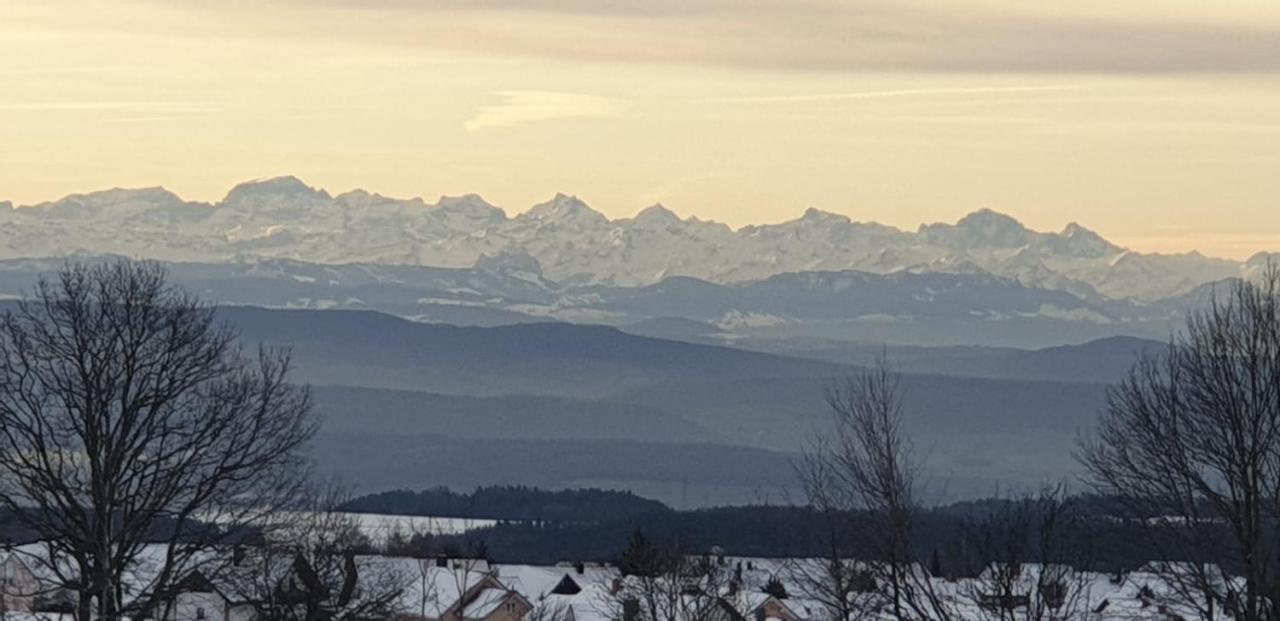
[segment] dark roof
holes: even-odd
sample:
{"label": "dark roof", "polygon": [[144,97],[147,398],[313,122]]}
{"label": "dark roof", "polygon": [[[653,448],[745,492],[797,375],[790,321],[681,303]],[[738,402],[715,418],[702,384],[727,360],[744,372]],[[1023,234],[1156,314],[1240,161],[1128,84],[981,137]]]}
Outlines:
{"label": "dark roof", "polygon": [[561,595],[574,595],[580,593],[582,590],[579,584],[566,574],[551,591],[552,594]]}
{"label": "dark roof", "polygon": [[217,593],[218,589],[203,573],[198,570],[193,570],[188,573],[172,587],[171,591],[175,593],[192,592],[208,592]]}

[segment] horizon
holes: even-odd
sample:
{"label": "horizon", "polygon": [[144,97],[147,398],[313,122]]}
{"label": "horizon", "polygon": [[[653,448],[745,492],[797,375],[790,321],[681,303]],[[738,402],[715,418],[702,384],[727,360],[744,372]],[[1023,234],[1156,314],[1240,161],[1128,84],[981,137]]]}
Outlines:
{"label": "horizon", "polygon": [[615,208],[599,206],[570,191],[557,190],[549,197],[537,200],[523,207],[514,207],[492,202],[485,197],[483,192],[465,192],[458,194],[440,194],[434,202],[426,198],[426,193],[406,196],[393,196],[365,187],[358,186],[338,191],[319,185],[314,185],[296,175],[282,174],[254,178],[231,184],[224,193],[213,199],[193,199],[162,184],[126,187],[116,186],[68,193],[55,198],[23,203],[0,196],[0,206],[8,202],[13,210],[35,208],[77,197],[112,191],[164,190],[187,202],[218,206],[236,187],[282,180],[293,180],[314,191],[326,193],[332,198],[355,192],[364,192],[397,201],[422,201],[425,207],[434,207],[444,200],[475,196],[485,203],[502,211],[507,219],[514,218],[538,206],[564,197],[580,201],[591,210],[604,216],[611,222],[633,219],[648,209],[661,208],[673,214],[682,221],[697,220],[705,223],[726,225],[736,234],[745,228],[775,226],[801,220],[810,211],[847,218],[854,224],[885,225],[901,232],[914,234],[924,227],[939,224],[955,225],[967,217],[983,213],[990,213],[1011,218],[1031,232],[1043,234],[1064,234],[1073,226],[1080,227],[1128,251],[1146,254],[1175,255],[1200,255],[1205,257],[1244,261],[1261,254],[1275,252],[1263,244],[1251,249],[1243,245],[1237,246],[1234,253],[1214,254],[1197,247],[1181,248],[1163,246],[1158,239],[1153,247],[1150,238],[1136,237],[1114,236],[1078,220],[1067,220],[1057,227],[1039,228],[1029,224],[1014,212],[983,206],[959,213],[949,220],[922,221],[911,227],[868,219],[861,219],[855,215],[834,211],[811,205],[795,209],[790,216],[783,214],[776,220],[734,223],[704,217],[675,208],[661,201],[637,208],[628,215]]}
{"label": "horizon", "polygon": [[238,3],[56,0],[38,5],[0,0],[0,111],[0,194],[21,205],[102,187],[162,184],[189,199],[211,201],[234,182],[285,170],[325,187],[378,187],[392,195],[483,193],[497,205],[527,206],[558,190],[574,192],[615,219],[658,201],[683,214],[731,224],[777,222],[808,206],[901,228],[949,220],[984,207],[1015,215],[1033,229],[1050,231],[1077,220],[1136,250],[1237,257],[1280,248],[1280,144],[1280,7],[1257,0],[1212,3],[1159,0],[1138,7],[1095,1],[1053,7],[971,0],[940,7],[918,3],[757,2],[748,10],[715,0],[637,4],[547,0],[513,6],[432,0],[417,3],[270,0],[249,11]]}

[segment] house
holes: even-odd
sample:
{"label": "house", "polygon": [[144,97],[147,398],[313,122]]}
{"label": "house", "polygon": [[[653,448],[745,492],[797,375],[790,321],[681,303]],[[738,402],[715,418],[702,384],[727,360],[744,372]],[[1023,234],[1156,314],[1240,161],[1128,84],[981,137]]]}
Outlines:
{"label": "house", "polygon": [[[752,594],[756,596],[747,600],[748,611],[746,615],[748,621],[804,621],[808,618],[808,614],[802,614],[790,606],[783,600],[768,594]],[[765,597],[757,597],[761,595]]]}
{"label": "house", "polygon": [[422,585],[431,592],[417,595],[432,598],[420,613],[406,617],[426,621],[519,621],[534,608],[532,603],[525,597],[499,580],[493,573],[463,572],[451,568],[425,567],[422,576]]}
{"label": "house", "polygon": [[21,612],[33,612],[36,597],[40,590],[40,586],[35,575],[16,553],[8,553],[0,563],[0,613]]}
{"label": "house", "polygon": [[222,590],[197,569],[190,572],[174,585],[161,607],[160,615],[164,621],[247,621],[254,618],[255,614],[251,606],[238,605],[225,595]]}
{"label": "house", "polygon": [[494,580],[492,584],[485,584],[467,595],[460,606],[453,611],[455,616],[451,618],[447,617],[442,621],[520,621],[533,609],[533,605],[522,595]]}
{"label": "house", "polygon": [[57,585],[58,581],[46,563],[42,562],[40,557],[31,553],[39,548],[27,546],[11,552],[0,561],[0,613],[71,613],[74,609],[74,596],[70,591]]}

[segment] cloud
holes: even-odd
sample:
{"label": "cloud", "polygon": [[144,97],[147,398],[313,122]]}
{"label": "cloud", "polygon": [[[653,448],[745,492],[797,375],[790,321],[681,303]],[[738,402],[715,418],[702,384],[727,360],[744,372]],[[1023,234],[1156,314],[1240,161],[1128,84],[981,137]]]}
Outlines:
{"label": "cloud", "polygon": [[620,101],[610,98],[584,94],[542,91],[503,91],[495,93],[504,100],[499,104],[480,107],[463,125],[467,131],[478,131],[495,128],[516,126],[543,121],[571,118],[600,118],[618,116],[623,108]]}
{"label": "cloud", "polygon": [[1029,93],[1078,90],[1084,87],[1065,85],[1043,85],[1038,86],[970,87],[964,87],[843,92],[835,93],[803,94],[776,96],[764,96],[720,98],[713,101],[722,103],[786,103],[842,101],[907,97],[1001,94]]}
{"label": "cloud", "polygon": [[133,101],[41,101],[37,102],[0,102],[0,110],[9,111],[43,112],[106,111],[160,112],[199,114],[220,112],[222,108],[196,103]]}
{"label": "cloud", "polygon": [[545,57],[576,60],[725,65],[744,68],[850,72],[892,71],[949,72],[1162,74],[1167,73],[1280,73],[1280,10],[1274,2],[1204,2],[1200,0],[1153,0],[1141,3],[1088,0],[1065,3],[1033,3],[996,0],[957,0],[930,2],[919,0],[534,0],[512,3],[489,0],[265,0],[253,4],[235,0],[189,1],[187,6],[235,17],[241,28],[260,28],[277,35],[359,38],[369,42],[452,49],[503,57]]}

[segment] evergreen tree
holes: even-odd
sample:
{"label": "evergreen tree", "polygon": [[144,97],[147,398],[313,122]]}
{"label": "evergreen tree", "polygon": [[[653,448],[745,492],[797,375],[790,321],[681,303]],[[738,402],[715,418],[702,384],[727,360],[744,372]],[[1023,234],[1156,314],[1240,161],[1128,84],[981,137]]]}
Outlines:
{"label": "evergreen tree", "polygon": [[679,558],[675,554],[660,547],[650,540],[641,529],[637,528],[630,535],[626,548],[618,559],[617,565],[621,573],[625,576],[655,577],[664,573],[670,565],[673,558]]}
{"label": "evergreen tree", "polygon": [[929,566],[929,572],[932,577],[939,577],[943,576],[943,569],[939,554],[936,548],[935,548],[932,553]]}

